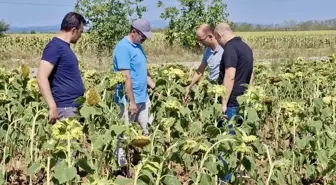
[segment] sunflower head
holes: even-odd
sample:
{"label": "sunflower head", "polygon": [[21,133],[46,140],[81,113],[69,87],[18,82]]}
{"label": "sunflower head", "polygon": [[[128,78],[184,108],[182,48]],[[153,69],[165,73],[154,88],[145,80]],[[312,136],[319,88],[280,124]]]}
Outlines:
{"label": "sunflower head", "polygon": [[97,90],[93,88],[92,88],[88,90],[86,94],[86,100],[88,105],[93,106],[97,105],[100,101],[101,99],[99,94]]}
{"label": "sunflower head", "polygon": [[83,134],[83,126],[79,123],[77,119],[73,118],[65,118],[67,119],[58,120],[52,127],[52,135],[55,139],[62,140],[67,140],[68,138],[68,133],[70,137],[69,139],[71,140],[76,139],[80,139],[80,138]]}
{"label": "sunflower head", "polygon": [[26,64],[21,64],[20,69],[22,76],[26,78],[27,77],[30,75],[30,69],[28,65]]}

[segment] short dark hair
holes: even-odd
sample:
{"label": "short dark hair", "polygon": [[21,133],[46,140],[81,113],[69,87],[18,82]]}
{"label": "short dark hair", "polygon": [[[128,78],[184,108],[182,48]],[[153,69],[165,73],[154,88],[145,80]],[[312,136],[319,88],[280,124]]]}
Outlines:
{"label": "short dark hair", "polygon": [[61,30],[65,31],[69,31],[73,28],[79,29],[79,28],[82,22],[85,26],[87,23],[83,16],[81,14],[74,12],[70,12],[66,14],[62,21],[61,28]]}

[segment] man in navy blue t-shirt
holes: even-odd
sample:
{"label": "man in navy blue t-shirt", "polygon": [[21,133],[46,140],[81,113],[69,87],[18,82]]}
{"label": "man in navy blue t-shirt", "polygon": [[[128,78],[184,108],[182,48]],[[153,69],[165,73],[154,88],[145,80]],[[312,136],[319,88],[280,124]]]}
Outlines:
{"label": "man in navy blue t-shirt", "polygon": [[[237,114],[237,109],[239,104],[236,97],[243,95],[246,89],[242,84],[246,84],[253,85],[253,53],[251,49],[240,37],[236,37],[228,24],[224,23],[221,23],[216,26],[215,31],[215,36],[220,44],[224,49],[221,62],[219,67],[220,71],[218,79],[218,84],[224,85],[226,92],[226,96],[221,98],[222,100],[223,111],[229,121]],[[222,180],[221,184],[224,184],[230,180],[233,174],[229,172]],[[222,160],[224,165],[226,165],[225,161],[220,155],[220,160]],[[236,134],[232,129],[229,133],[232,134]],[[233,128],[229,125],[229,129]],[[223,127],[220,124],[219,127]]]}
{"label": "man in navy blue t-shirt", "polygon": [[48,105],[49,111],[49,123],[55,123],[57,119],[59,119],[76,116],[76,111],[79,104],[74,102],[78,97],[83,96],[85,91],[79,69],[77,57],[71,49],[70,44],[78,41],[83,31],[83,27],[85,26],[86,22],[82,15],[74,12],[69,12],[63,19],[60,32],[57,36],[52,38],[52,39],[46,46],[43,52],[38,72],[37,79],[41,93]]}

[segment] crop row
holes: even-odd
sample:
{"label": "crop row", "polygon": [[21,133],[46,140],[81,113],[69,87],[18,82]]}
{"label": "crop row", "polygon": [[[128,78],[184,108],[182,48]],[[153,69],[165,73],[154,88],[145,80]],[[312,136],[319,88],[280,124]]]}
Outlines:
{"label": "crop row", "polygon": [[[333,47],[336,43],[336,35],[283,35],[285,36],[278,35],[274,36],[270,35],[258,36],[245,36],[242,34],[243,39],[254,49],[267,49],[296,48],[307,49],[311,48],[315,49],[324,48],[329,48]],[[47,43],[49,42],[53,35],[47,34],[42,34],[40,35],[8,35],[4,38],[0,38],[0,51],[7,51],[12,49],[16,49],[29,52],[30,53],[40,54]],[[82,39],[75,45],[73,47],[75,51],[81,54],[84,53],[93,53],[97,50],[97,46],[84,34]],[[166,46],[165,41],[165,36],[161,33],[156,33],[154,39],[148,41],[143,45],[148,48],[153,48]]]}
{"label": "crop row", "polygon": [[[336,55],[329,59],[310,62],[299,59],[283,63],[265,64],[259,63],[255,65],[255,83],[245,94],[239,97],[240,108],[237,114],[243,118],[243,123],[239,126],[236,119],[224,120],[221,105],[217,103],[217,97],[226,92],[223,86],[210,84],[205,77],[191,89],[190,100],[187,104],[182,104],[182,96],[194,70],[178,65],[151,66],[150,70],[156,82],[156,92],[149,92],[152,103],[151,112],[154,118],[150,128],[150,137],[140,137],[141,129],[137,124],[127,125],[124,120],[118,117],[119,107],[113,103],[113,89],[117,83],[123,83],[123,78],[117,73],[94,71],[81,68],[86,88],[86,94],[77,100],[82,104],[78,114],[85,119],[82,124],[75,119],[67,119],[52,125],[47,123],[47,107],[39,92],[36,79],[29,76],[29,68],[23,64],[20,69],[9,71],[3,67],[0,71],[0,116],[1,120],[0,135],[0,156],[2,160],[0,168],[0,181],[15,182],[21,179],[24,184],[38,184],[44,182],[58,181],[62,183],[77,184],[82,181],[88,184],[124,184],[131,183],[135,185],[202,184],[217,184],[218,177],[233,171],[232,183],[243,184],[309,184],[313,183],[326,184],[335,182],[336,150],[336,84],[335,79]],[[120,133],[126,137],[120,144],[128,149],[128,159],[132,174],[130,179],[117,179],[111,172],[119,167],[116,163],[115,152]],[[228,124],[234,124],[236,135],[229,135]],[[218,159],[219,154],[228,162],[229,166],[225,166]],[[224,121],[224,128],[216,128],[220,120]],[[240,175],[243,170],[247,175]]]}

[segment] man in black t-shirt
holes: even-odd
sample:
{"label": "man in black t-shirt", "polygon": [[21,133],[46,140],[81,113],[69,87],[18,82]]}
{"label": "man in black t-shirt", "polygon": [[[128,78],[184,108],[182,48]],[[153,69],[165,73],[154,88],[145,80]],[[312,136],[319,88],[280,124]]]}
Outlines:
{"label": "man in black t-shirt", "polygon": [[253,77],[253,53],[251,49],[240,37],[236,37],[228,24],[224,23],[221,23],[216,26],[215,31],[215,36],[220,44],[224,49],[224,51],[220,65],[220,72],[218,80],[218,83],[224,85],[226,90],[226,97],[222,97],[223,110],[229,120],[236,114],[237,107],[239,106],[237,99],[237,97],[244,94],[246,87],[242,86],[244,84],[248,84],[252,85]]}
{"label": "man in black t-shirt", "polygon": [[[231,120],[232,117],[236,115],[239,104],[237,100],[237,97],[244,94],[246,87],[242,86],[242,84],[248,84],[252,85],[253,79],[253,53],[250,47],[246,43],[242,41],[240,37],[236,37],[228,24],[224,23],[221,23],[216,26],[215,31],[215,37],[224,50],[220,64],[220,71],[218,79],[218,84],[223,84],[225,87],[226,93],[225,97],[221,97],[222,101],[223,111],[227,119]],[[230,173],[225,175],[224,179],[220,179],[221,184],[229,182],[233,174],[234,173]],[[220,155],[220,159],[225,166],[227,163]],[[236,133],[232,130],[229,133],[233,135]],[[217,127],[223,127],[220,122]],[[229,126],[229,129],[232,129],[232,126]]]}

